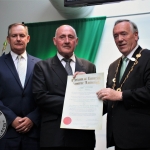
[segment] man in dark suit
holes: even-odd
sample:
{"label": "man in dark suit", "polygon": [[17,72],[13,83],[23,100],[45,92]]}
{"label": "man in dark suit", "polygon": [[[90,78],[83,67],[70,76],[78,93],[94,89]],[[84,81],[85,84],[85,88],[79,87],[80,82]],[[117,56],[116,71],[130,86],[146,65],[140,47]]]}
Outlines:
{"label": "man in dark suit", "polygon": [[[39,142],[38,144],[39,138],[38,132],[39,120],[39,114],[37,106],[32,93],[32,78],[33,70],[35,63],[39,61],[39,59],[27,54],[26,49],[27,44],[31,38],[28,34],[28,28],[24,24],[17,23],[11,24],[8,28],[8,34],[7,38],[9,45],[10,43],[11,52],[0,57],[0,109],[6,117],[7,123],[7,129],[6,133],[0,141],[0,150],[39,150]],[[23,67],[21,73],[22,77],[19,76],[19,62],[18,57],[21,56],[21,64]]]}
{"label": "man in dark suit", "polygon": [[[114,146],[116,150],[125,150],[123,149],[132,150],[150,150],[150,144],[149,140],[150,130],[150,73],[150,51],[146,49],[141,48],[138,44],[138,39],[139,39],[137,26],[132,22],[128,20],[118,20],[115,24],[113,30],[113,34],[115,42],[119,50],[122,54],[122,57],[119,58],[111,64],[108,71],[107,84],[107,88],[100,90],[97,94],[100,99],[104,100],[104,113],[108,112],[107,113],[107,147]],[[126,63],[126,68],[124,72],[122,78],[120,73],[123,68],[125,58],[127,58]]]}
{"label": "man in dark suit", "polygon": [[86,60],[77,58],[74,53],[75,48],[78,42],[78,38],[77,37],[76,32],[71,26],[67,25],[61,25],[56,31],[55,38],[54,36],[53,41],[57,48],[57,55],[52,58],[40,62],[35,65],[33,79],[33,92],[37,103],[40,109],[42,115],[40,143],[41,150],[57,150],[55,149],[62,150],[94,150],[95,144],[95,135],[94,130],[86,130],[60,129],[60,125],[61,119],[64,100],[67,81],[67,77],[68,75],[65,69],[66,61],[65,63],[64,58],[71,59],[70,65],[72,71],[76,76],[80,72],[91,73],[95,73],[96,71],[95,65]]}

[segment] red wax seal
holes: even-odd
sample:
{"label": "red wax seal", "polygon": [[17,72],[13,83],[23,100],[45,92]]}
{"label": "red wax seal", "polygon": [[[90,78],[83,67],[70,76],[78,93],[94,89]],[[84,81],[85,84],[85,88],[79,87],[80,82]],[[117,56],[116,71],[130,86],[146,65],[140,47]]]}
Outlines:
{"label": "red wax seal", "polygon": [[70,117],[65,117],[63,120],[64,124],[69,125],[72,121]]}

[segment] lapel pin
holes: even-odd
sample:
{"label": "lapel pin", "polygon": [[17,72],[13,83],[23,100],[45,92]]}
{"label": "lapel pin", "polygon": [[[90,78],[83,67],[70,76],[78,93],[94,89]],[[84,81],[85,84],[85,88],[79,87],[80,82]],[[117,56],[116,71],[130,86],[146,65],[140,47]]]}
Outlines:
{"label": "lapel pin", "polygon": [[132,61],[135,61],[135,58],[133,57],[129,59]]}

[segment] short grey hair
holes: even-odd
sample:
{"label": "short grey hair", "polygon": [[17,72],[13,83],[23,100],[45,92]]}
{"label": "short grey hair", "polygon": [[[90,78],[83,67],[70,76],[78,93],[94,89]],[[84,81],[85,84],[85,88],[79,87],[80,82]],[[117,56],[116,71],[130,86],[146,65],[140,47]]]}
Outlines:
{"label": "short grey hair", "polygon": [[131,27],[133,30],[133,32],[138,32],[138,28],[136,24],[133,22],[127,19],[119,19],[121,20],[117,20],[114,25],[114,27],[118,24],[122,22],[129,22],[131,26]]}
{"label": "short grey hair", "polygon": [[29,35],[28,28],[25,24],[21,23],[14,23],[8,26],[8,36],[9,36],[11,28],[15,26],[21,25],[25,28],[27,35]]}

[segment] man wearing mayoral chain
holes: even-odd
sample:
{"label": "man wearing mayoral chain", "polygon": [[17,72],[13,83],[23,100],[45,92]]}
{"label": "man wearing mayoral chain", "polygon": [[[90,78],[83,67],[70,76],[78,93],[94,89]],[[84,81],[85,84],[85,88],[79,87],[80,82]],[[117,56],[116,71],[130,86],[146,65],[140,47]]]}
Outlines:
{"label": "man wearing mayoral chain", "polygon": [[150,137],[149,139],[150,133],[150,51],[139,46],[138,43],[139,36],[138,35],[138,29],[135,23],[134,23],[129,20],[117,20],[114,25],[113,32],[114,40],[119,50],[122,54],[122,56],[113,62],[109,67],[107,79],[107,88],[102,89],[96,93],[100,99],[104,101],[104,113],[107,113],[107,147],[115,146],[115,150],[150,150]]}

